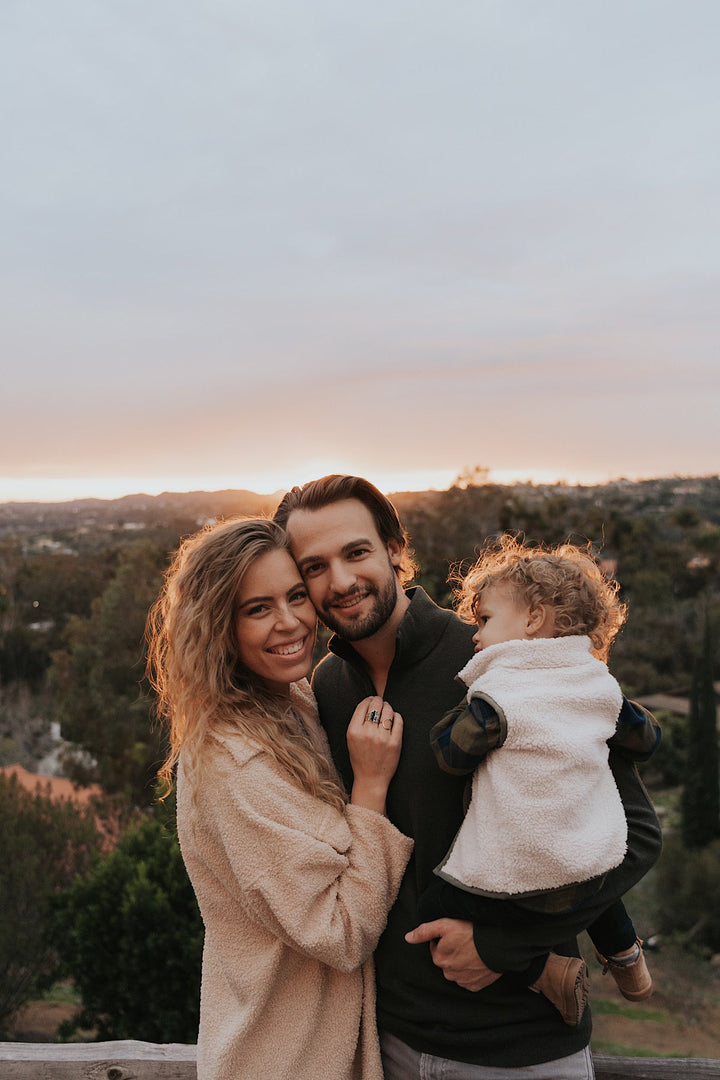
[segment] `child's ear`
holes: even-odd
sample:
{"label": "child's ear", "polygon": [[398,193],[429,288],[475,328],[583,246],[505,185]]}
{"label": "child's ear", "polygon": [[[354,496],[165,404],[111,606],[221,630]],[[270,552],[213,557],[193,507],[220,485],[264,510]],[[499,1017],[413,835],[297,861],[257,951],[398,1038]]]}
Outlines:
{"label": "child's ear", "polygon": [[527,617],[527,632],[529,637],[540,637],[553,636],[553,621],[551,609],[547,605],[539,604],[530,608]]}

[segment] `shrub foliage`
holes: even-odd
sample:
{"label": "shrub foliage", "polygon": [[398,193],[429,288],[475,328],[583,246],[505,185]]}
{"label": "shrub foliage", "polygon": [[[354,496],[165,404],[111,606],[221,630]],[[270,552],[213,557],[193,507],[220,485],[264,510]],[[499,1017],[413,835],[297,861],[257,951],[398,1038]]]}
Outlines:
{"label": "shrub foliage", "polygon": [[82,1028],[96,1030],[98,1039],[137,1039],[158,1042],[194,1042],[197,1035],[203,929],[198,907],[183,864],[176,835],[161,819],[146,817],[130,827],[114,851],[97,862],[89,875],[64,893],[58,906],[57,921],[59,950],[67,970],[82,998],[82,1012],[63,1034]]}
{"label": "shrub foliage", "polygon": [[0,1028],[5,1027],[20,1008],[54,982],[58,974],[58,957],[53,938],[53,905],[56,897],[76,876],[87,872],[93,855],[100,849],[102,840],[92,809],[81,809],[72,802],[51,800],[47,789],[27,792],[13,776],[0,775],[0,834],[4,840],[0,866],[0,894],[2,909],[0,925]]}

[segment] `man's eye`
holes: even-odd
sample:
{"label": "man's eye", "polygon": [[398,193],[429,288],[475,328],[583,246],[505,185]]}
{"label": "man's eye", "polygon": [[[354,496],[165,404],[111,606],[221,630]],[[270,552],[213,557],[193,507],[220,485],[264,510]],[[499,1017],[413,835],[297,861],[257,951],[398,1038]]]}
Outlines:
{"label": "man's eye", "polygon": [[358,548],[353,550],[349,554],[349,558],[360,558],[368,553],[368,548]]}
{"label": "man's eye", "polygon": [[306,564],[302,569],[303,576],[307,578],[319,574],[323,569],[323,564],[319,563],[313,564]]}

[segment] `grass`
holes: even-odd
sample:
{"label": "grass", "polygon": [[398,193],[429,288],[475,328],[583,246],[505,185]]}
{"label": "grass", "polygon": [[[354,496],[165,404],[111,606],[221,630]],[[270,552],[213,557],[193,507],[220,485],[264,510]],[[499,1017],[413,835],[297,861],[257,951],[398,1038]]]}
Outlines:
{"label": "grass", "polygon": [[71,981],[63,981],[55,984],[43,994],[41,1000],[50,1003],[66,1004],[80,1006],[81,1004],[81,998]]}
{"label": "grass", "polygon": [[670,1023],[680,1023],[680,1019],[676,1016],[662,1010],[641,1008],[625,1005],[621,1003],[602,998],[592,1000],[592,1009],[593,1015],[605,1015],[622,1016],[635,1022]]}

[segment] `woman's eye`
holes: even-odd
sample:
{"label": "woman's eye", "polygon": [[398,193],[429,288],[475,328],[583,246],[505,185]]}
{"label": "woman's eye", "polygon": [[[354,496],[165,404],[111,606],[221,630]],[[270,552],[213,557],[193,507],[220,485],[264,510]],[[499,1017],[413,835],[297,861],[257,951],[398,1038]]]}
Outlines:
{"label": "woman's eye", "polygon": [[264,614],[267,610],[267,606],[263,604],[258,604],[246,609],[246,614],[249,616]]}
{"label": "woman's eye", "polygon": [[290,600],[291,603],[303,603],[307,600],[308,596],[307,590],[299,590],[291,595]]}

